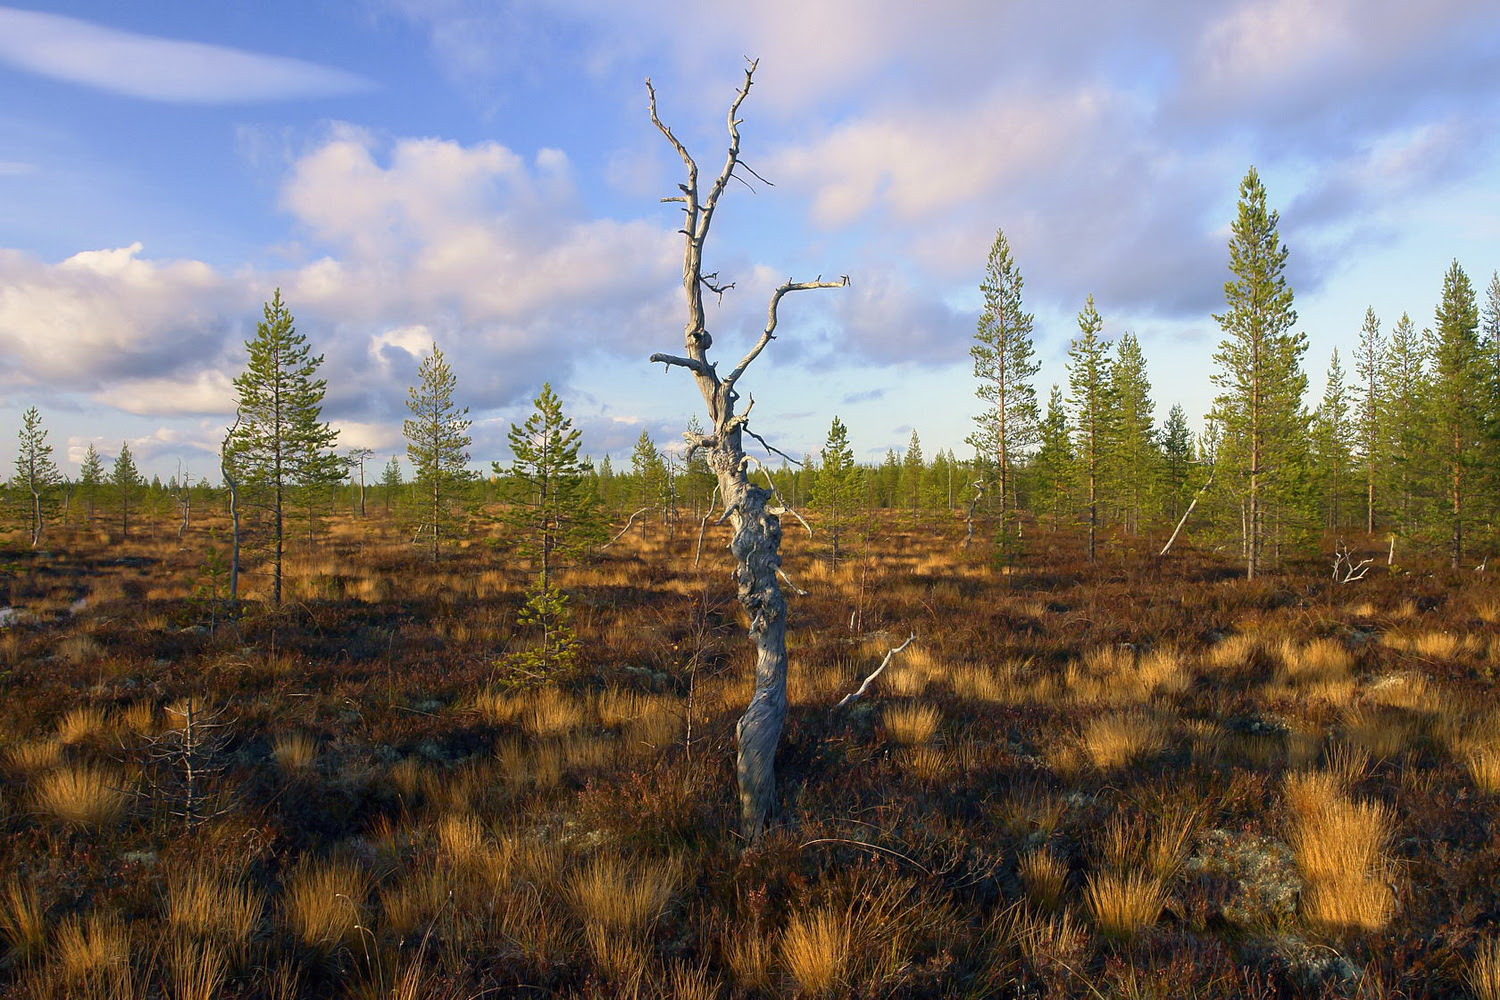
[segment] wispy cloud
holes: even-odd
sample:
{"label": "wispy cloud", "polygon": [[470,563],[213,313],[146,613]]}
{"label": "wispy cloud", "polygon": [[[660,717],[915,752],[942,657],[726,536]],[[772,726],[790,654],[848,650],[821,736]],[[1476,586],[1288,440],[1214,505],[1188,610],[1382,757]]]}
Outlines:
{"label": "wispy cloud", "polygon": [[237,103],[350,94],[374,89],[371,81],[350,72],[290,58],[252,53],[220,45],[174,40],[123,31],[64,16],[0,7],[0,63],[46,76],[123,95],[157,101],[203,104]]}

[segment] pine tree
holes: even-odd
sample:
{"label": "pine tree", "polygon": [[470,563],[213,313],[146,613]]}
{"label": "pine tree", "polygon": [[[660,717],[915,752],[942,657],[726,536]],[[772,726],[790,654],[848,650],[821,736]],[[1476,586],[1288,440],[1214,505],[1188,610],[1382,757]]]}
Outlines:
{"label": "pine tree", "polygon": [[901,483],[902,505],[912,509],[923,507],[923,489],[926,467],[918,433],[913,428],[908,448],[902,460]]}
{"label": "pine tree", "polygon": [[476,474],[468,468],[470,437],[467,407],[457,407],[452,400],[457,378],[435,342],[431,353],[418,365],[419,384],[410,387],[407,405],[413,416],[403,422],[403,434],[407,442],[407,453],[413,469],[413,497],[418,513],[418,530],[429,534],[431,559],[435,562],[439,559],[441,542],[457,534],[461,529]]}
{"label": "pine tree", "polygon": [[78,484],[85,507],[86,517],[89,524],[93,522],[100,490],[105,480],[105,475],[101,457],[93,443],[89,443],[80,468]]}
{"label": "pine tree", "polygon": [[29,407],[23,415],[23,424],[19,434],[19,444],[12,484],[29,495],[28,516],[31,548],[39,546],[43,530],[45,514],[51,495],[63,478],[52,456],[54,448],[46,442],[48,432],[41,426],[40,415],[36,407]]}
{"label": "pine tree", "polygon": [[385,511],[389,514],[393,501],[404,484],[403,477],[399,461],[396,455],[392,455],[384,468],[380,482],[384,501]]}
{"label": "pine tree", "polygon": [[1430,359],[1428,338],[1418,332],[1410,316],[1403,314],[1391,333],[1385,352],[1384,375],[1385,388],[1380,400],[1382,447],[1389,459],[1386,492],[1390,495],[1403,532],[1409,534],[1415,530],[1419,512],[1418,503],[1424,460],[1429,446],[1426,420],[1422,411],[1430,393]]}
{"label": "pine tree", "polygon": [[859,505],[862,489],[852,450],[848,442],[846,425],[835,415],[826,441],[820,453],[820,460],[812,494],[812,507],[822,513],[832,545],[831,562],[836,566],[842,552],[840,544]]}
{"label": "pine tree", "polygon": [[1126,529],[1132,532],[1139,531],[1141,514],[1154,493],[1159,473],[1159,455],[1154,438],[1154,405],[1144,357],[1137,338],[1133,333],[1125,332],[1119,339],[1111,372],[1110,394],[1114,409],[1112,424],[1115,436],[1112,458],[1112,478],[1121,501]]}
{"label": "pine tree", "polygon": [[518,549],[533,559],[538,571],[539,592],[546,593],[551,587],[551,570],[559,558],[576,558],[599,540],[601,529],[587,465],[579,458],[581,432],[574,428],[549,383],[545,383],[533,402],[535,409],[522,425],[512,425],[508,436],[514,459],[508,469],[492,462],[495,475],[508,474],[512,488],[507,519],[518,534]]}
{"label": "pine tree", "polygon": [[1367,309],[1355,355],[1356,383],[1355,394],[1356,452],[1364,467],[1365,484],[1366,532],[1373,533],[1375,529],[1376,487],[1379,469],[1384,453],[1381,430],[1382,397],[1383,393],[1382,375],[1385,367],[1386,344],[1380,330],[1380,322],[1372,307]]}
{"label": "pine tree", "polygon": [[341,480],[344,466],[334,451],[337,434],[320,416],[327,382],[315,377],[324,358],[312,355],[305,337],[296,331],[293,318],[277,291],[266,305],[254,339],[246,342],[248,361],[245,371],[233,381],[238,395],[238,421],[230,437],[225,461],[231,465],[248,498],[269,511],[273,525],[273,604],[280,605],[282,597],[286,505],[300,495],[310,500],[311,491],[328,488]]}
{"label": "pine tree", "polygon": [[1430,399],[1430,414],[1443,476],[1443,488],[1449,521],[1451,567],[1457,570],[1462,560],[1477,441],[1484,417],[1479,401],[1484,398],[1485,388],[1478,331],[1479,315],[1473,289],[1465,272],[1455,259],[1444,276],[1442,296],[1435,315],[1436,328],[1432,335],[1433,378]]}
{"label": "pine tree", "polygon": [[1337,532],[1342,527],[1347,480],[1355,438],[1355,427],[1350,415],[1351,408],[1342,364],[1335,348],[1328,370],[1323,398],[1313,417],[1313,439],[1324,517],[1325,526]]}
{"label": "pine tree", "polygon": [[1086,502],[1088,533],[1088,558],[1095,560],[1102,478],[1111,459],[1114,440],[1112,378],[1112,364],[1109,344],[1099,337],[1103,324],[1090,294],[1083,309],[1078,316],[1080,335],[1071,342],[1067,367],[1069,378],[1068,401],[1071,411],[1077,470],[1083,486],[1083,498]]}
{"label": "pine tree", "polygon": [[1215,403],[1229,437],[1235,440],[1246,498],[1245,543],[1247,578],[1254,578],[1263,564],[1268,512],[1279,519],[1295,487],[1298,448],[1305,440],[1305,416],[1301,403],[1307,380],[1299,365],[1306,348],[1306,335],[1290,332],[1298,317],[1293,307],[1293,293],[1284,276],[1288,250],[1278,237],[1279,213],[1267,209],[1265,188],[1252,166],[1241,184],[1237,216],[1231,227],[1230,269],[1235,279],[1224,284],[1227,311],[1214,317],[1226,334],[1213,358],[1220,369],[1212,379],[1224,392]]}
{"label": "pine tree", "polygon": [[1030,475],[1034,508],[1037,513],[1049,512],[1055,530],[1070,507],[1072,492],[1070,486],[1074,478],[1074,459],[1066,406],[1061,388],[1055,384],[1051,388],[1045,415],[1039,425],[1039,445],[1027,468]]}
{"label": "pine tree", "polygon": [[122,442],[121,449],[111,469],[110,480],[111,489],[120,518],[123,538],[129,538],[130,514],[146,485],[135,464],[128,443]]}
{"label": "pine tree", "polygon": [[1008,514],[1016,497],[1012,472],[1035,437],[1037,417],[1036,393],[1031,381],[1040,369],[1033,355],[1033,316],[1023,310],[1021,295],[1024,281],[1011,256],[1010,247],[1003,232],[998,230],[988,258],[985,278],[980,287],[985,301],[970,352],[979,384],[976,393],[989,407],[975,419],[979,427],[965,440],[993,461],[999,478],[998,496],[1002,534],[1009,531]]}
{"label": "pine tree", "polygon": [[662,508],[665,517],[668,503],[668,476],[666,464],[647,431],[643,429],[631,454],[632,474],[636,483],[636,501],[639,508]]}

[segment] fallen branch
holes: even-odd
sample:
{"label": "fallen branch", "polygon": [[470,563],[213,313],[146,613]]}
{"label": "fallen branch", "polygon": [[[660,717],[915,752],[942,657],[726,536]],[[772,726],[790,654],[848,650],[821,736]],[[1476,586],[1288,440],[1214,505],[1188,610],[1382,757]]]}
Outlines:
{"label": "fallen branch", "polygon": [[917,638],[914,631],[901,645],[888,651],[881,663],[862,683],[855,691],[847,695],[838,703],[834,707],[832,711],[836,712],[851,702],[863,696],[873,683],[887,667],[895,655],[905,650]]}
{"label": "fallen branch", "polygon": [[609,541],[600,546],[600,551],[612,545],[622,537],[630,530],[634,523],[636,518],[647,511],[653,508],[648,506],[640,509],[631,514],[624,527]]}
{"label": "fallen branch", "polygon": [[1373,558],[1367,558],[1356,564],[1352,558],[1347,543],[1341,540],[1336,548],[1332,574],[1334,581],[1340,584],[1347,584],[1364,578],[1373,562]]}
{"label": "fallen branch", "polygon": [[1171,548],[1190,515],[1201,498],[1212,484],[1214,477],[1212,471],[1209,478],[1195,495],[1179,521],[1171,536],[1158,554],[1159,558],[1164,557]]}
{"label": "fallen branch", "polygon": [[886,854],[906,862],[928,876],[932,876],[932,871],[908,856],[892,849],[866,842],[839,838],[819,838],[800,845],[799,849],[822,844],[840,844],[866,848]]}
{"label": "fallen branch", "polygon": [[809,592],[801,589],[794,583],[779,566],[776,571],[783,581],[799,596],[808,596]]}

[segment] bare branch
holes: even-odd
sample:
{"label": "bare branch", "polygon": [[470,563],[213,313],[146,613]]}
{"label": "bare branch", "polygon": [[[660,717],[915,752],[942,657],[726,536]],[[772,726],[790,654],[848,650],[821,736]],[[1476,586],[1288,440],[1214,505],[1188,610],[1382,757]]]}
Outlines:
{"label": "bare branch", "polygon": [[696,237],[700,242],[707,236],[715,208],[739,160],[741,141],[739,131],[740,120],[738,116],[739,109],[753,85],[753,76],[759,60],[749,60],[745,72],[744,81],[731,104],[727,117],[727,128],[730,140],[724,165],[703,202]]}
{"label": "bare branch", "polygon": [[696,359],[670,355],[663,353],[654,353],[649,359],[649,363],[662,363],[667,366],[678,366],[686,368],[701,376],[712,377],[713,371],[711,365]]}
{"label": "bare branch", "polygon": [[767,186],[775,186],[775,184],[767,179],[752,168],[742,160],[739,160],[739,166],[749,173],[759,181]]}
{"label": "bare branch", "polygon": [[847,695],[838,703],[834,706],[833,711],[838,711],[848,704],[864,695],[871,685],[887,667],[894,656],[905,650],[916,639],[916,633],[914,632],[909,635],[908,639],[899,646],[888,651],[881,663],[861,684],[859,688]]}
{"label": "bare branch", "polygon": [[794,465],[802,466],[802,462],[793,458],[774,446],[772,446],[760,435],[752,430],[747,426],[742,426],[742,430],[757,441],[769,452],[780,456],[787,461]]}
{"label": "bare branch", "polygon": [[820,279],[809,282],[797,282],[789,280],[777,288],[770,299],[766,325],[761,336],[757,342],[737,365],[725,381],[727,385],[732,386],[775,336],[775,330],[778,323],[778,309],[781,299],[790,292],[816,289],[845,287],[849,285],[849,277],[845,275],[837,282],[825,282]]}
{"label": "bare branch", "polygon": [[678,140],[669,127],[662,122],[658,116],[656,92],[650,78],[646,78],[646,86],[648,91],[650,116],[652,122],[675,149],[688,169],[690,181],[688,185],[681,185],[688,200],[693,198],[693,191],[688,189],[696,189],[697,168],[696,164],[684,145]]}
{"label": "bare branch", "polygon": [[809,593],[797,586],[788,576],[782,568],[778,567],[777,572],[783,581],[799,596],[807,597]]}

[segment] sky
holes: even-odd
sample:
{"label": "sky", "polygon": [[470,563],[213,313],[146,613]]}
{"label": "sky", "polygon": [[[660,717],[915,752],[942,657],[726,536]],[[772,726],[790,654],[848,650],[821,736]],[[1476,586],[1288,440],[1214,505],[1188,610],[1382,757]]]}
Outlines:
{"label": "sky", "polygon": [[998,229],[1008,236],[1036,322],[1039,396],[1066,378],[1065,357],[1085,297],[1093,293],[1109,337],[1135,332],[1148,362],[1160,419],[1179,402],[1196,424],[1207,408],[1238,183],[1253,163],[1280,218],[1314,395],[1335,348],[1348,365],[1367,306],[1389,327],[1404,311],[1429,326],[1445,268],[1456,258],[1482,290],[1500,261],[1500,7],[1491,0],[1151,0],[1126,5],[1108,0],[763,0],[756,4],[651,0],[276,0],[73,2],[0,8],[0,462],[9,467],[22,411],[36,405],[67,475],[91,442],[109,460],[126,440],[147,473],[217,477],[217,455],[261,305],[278,287],[324,365],[325,411],[346,446],[404,455],[400,426],[419,361],[437,342],[458,373],[458,402],[471,408],[474,465],[509,461],[505,433],[549,380],[584,434],[584,451],[623,462],[642,429],[666,446],[702,406],[689,376],[646,363],[650,353],[680,351],[684,318],[675,195],[683,167],[648,120],[645,78],[654,80],[662,116],[711,174],[724,162],[724,116],[749,55],[759,59],[753,91],[741,109],[744,162],[764,178],[728,190],[709,241],[706,265],[736,286],[709,307],[716,354],[736,360],[759,332],[769,291],[786,278],[850,275],[849,288],[802,293],[783,302],[780,335],[741,383],[757,401],[752,428],[793,456],[816,450],[839,415],[861,460],[875,461],[919,432],[925,453],[963,445],[979,407],[969,358],[986,256]]}

